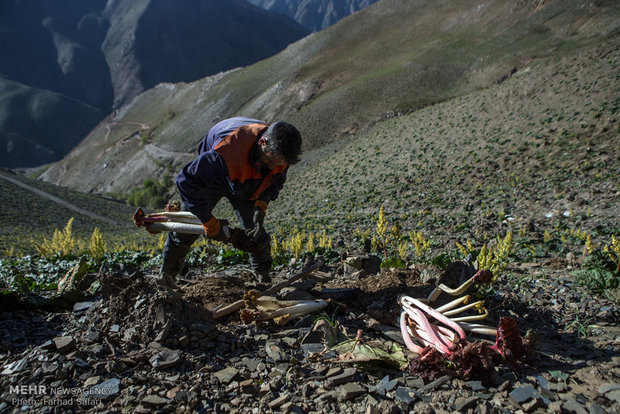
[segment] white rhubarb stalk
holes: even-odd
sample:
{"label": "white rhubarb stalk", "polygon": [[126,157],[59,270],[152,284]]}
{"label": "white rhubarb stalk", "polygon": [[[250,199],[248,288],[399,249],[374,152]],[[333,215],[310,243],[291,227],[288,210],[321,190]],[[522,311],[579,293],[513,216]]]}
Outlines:
{"label": "white rhubarb stalk", "polygon": [[448,303],[437,308],[436,309],[437,311],[445,314],[445,312],[453,309],[458,305],[462,303],[466,303],[470,300],[470,295],[465,295]]}
{"label": "white rhubarb stalk", "polygon": [[293,316],[294,315],[301,315],[311,313],[322,309],[328,306],[327,302],[320,300],[313,301],[300,301],[294,305],[278,309],[277,310],[268,312],[263,319],[270,319],[278,317],[285,315]]}
{"label": "white rhubarb stalk", "polygon": [[452,316],[463,312],[469,309],[474,308],[483,309],[484,302],[482,301],[478,301],[458,308],[446,311],[442,311],[438,309],[438,311],[442,313],[446,316]]}
{"label": "white rhubarb stalk", "polygon": [[160,232],[164,231],[169,232],[175,232],[189,234],[197,234],[201,235],[205,233],[204,227],[200,224],[192,224],[173,222],[156,222],[154,223],[150,223],[144,224],[148,231],[155,232]]}
{"label": "white rhubarb stalk", "polygon": [[481,324],[475,324],[464,322],[459,322],[459,326],[460,325],[468,332],[472,332],[485,335],[497,336],[497,329]]}
{"label": "white rhubarb stalk", "polygon": [[455,318],[451,318],[452,321],[457,322],[466,322],[480,320],[484,319],[489,316],[488,310],[484,309],[484,312],[480,314],[476,315],[472,315],[459,317]]}

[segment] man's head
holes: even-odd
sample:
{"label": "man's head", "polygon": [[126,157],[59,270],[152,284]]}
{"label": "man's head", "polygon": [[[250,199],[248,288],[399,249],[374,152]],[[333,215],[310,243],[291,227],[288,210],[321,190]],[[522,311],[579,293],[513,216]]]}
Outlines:
{"label": "man's head", "polygon": [[259,140],[259,144],[263,152],[265,152],[271,163],[279,164],[281,162],[291,165],[300,161],[302,140],[299,131],[292,125],[281,120],[270,125]]}

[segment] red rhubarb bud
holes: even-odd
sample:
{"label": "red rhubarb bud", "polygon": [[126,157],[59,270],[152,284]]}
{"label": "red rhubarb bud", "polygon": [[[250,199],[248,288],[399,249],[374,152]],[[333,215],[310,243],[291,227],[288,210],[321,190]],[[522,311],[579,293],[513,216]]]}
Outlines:
{"label": "red rhubarb bud", "polygon": [[473,277],[473,282],[477,284],[483,284],[492,282],[493,276],[492,272],[488,270],[479,270]]}

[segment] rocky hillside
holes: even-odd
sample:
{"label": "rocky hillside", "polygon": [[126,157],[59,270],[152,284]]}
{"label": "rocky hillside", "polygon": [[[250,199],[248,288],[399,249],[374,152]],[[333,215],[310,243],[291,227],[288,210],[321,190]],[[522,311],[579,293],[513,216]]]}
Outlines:
{"label": "rocky hillside", "polygon": [[267,10],[276,11],[282,13],[291,17],[307,29],[312,32],[320,31],[332,25],[341,19],[362,9],[376,2],[378,0],[305,0],[301,1],[295,0],[246,0],[251,3]]}
{"label": "rocky hillside", "polygon": [[282,50],[288,44],[306,35],[307,31],[290,18],[255,7],[241,0],[222,2],[217,1],[177,2],[168,0],[112,1],[99,0],[86,2],[71,0],[60,3],[40,0],[1,0],[0,8],[0,71],[0,167],[31,167],[58,160],[72,149],[102,118],[140,93],[162,82],[188,82],[236,67],[248,65]]}
{"label": "rocky hillside", "polygon": [[421,1],[413,8],[408,1],[385,0],[370,6],[340,23],[303,39],[275,56],[248,67],[223,73],[188,84],[163,84],[147,91],[106,119],[66,158],[49,169],[40,177],[44,180],[83,191],[106,192],[124,192],[150,178],[157,179],[165,173],[174,172],[191,159],[198,141],[217,120],[234,115],[245,115],[267,120],[286,119],[296,124],[303,133],[306,159],[312,159],[313,150],[341,140],[340,150],[348,151],[371,125],[387,118],[470,93],[503,81],[544,59],[564,56],[581,48],[592,48],[604,41],[618,42],[619,8],[617,2],[595,2],[584,7],[579,1],[518,2],[498,0],[482,4],[475,1]]}

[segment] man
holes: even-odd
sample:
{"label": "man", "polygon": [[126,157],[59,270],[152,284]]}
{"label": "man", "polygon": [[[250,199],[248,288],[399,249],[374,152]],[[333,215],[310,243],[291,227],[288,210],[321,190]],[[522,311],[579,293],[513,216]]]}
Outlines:
{"label": "man", "polygon": [[[264,229],[264,218],[269,202],[276,199],[285,182],[288,166],[300,161],[302,139],[299,132],[293,125],[280,121],[270,125],[258,120],[242,117],[237,117],[218,122],[199,143],[198,157],[182,169],[178,175],[176,182],[184,207],[198,217],[203,224],[207,238],[224,242],[229,241],[228,221],[215,218],[211,212],[221,198],[228,198],[243,228],[255,246],[250,253],[251,266],[256,273],[259,282],[271,282],[270,271],[272,265],[270,236]],[[187,253],[198,235],[175,233],[170,232],[164,249],[160,278],[164,285],[174,287],[177,274],[183,269]]]}

